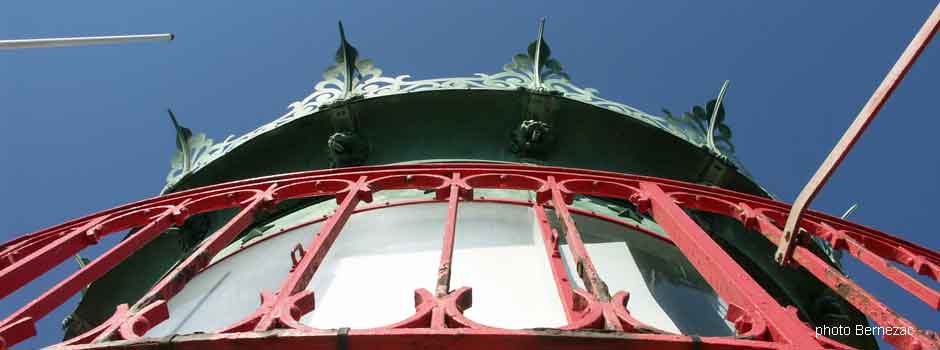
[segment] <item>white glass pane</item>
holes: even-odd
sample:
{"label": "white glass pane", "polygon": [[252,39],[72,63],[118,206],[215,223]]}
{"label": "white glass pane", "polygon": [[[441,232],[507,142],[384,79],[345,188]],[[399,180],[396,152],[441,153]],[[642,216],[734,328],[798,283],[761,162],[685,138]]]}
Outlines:
{"label": "white glass pane", "polygon": [[557,327],[566,324],[565,314],[557,291],[542,241],[540,230],[535,221],[533,210],[529,206],[504,205],[489,203],[460,203],[451,285],[453,290],[466,285],[473,288],[473,306],[464,312],[470,319],[489,325],[508,328]]}
{"label": "white glass pane", "polygon": [[[316,308],[300,321],[317,328],[366,328],[379,327],[403,320],[414,314],[413,293],[418,287],[434,292],[447,210],[447,203],[428,203],[375,209],[353,214],[306,289],[315,292]],[[465,202],[460,205],[453,262],[452,289],[468,286],[473,288],[473,306],[465,312],[469,318],[484,324],[507,328],[556,327],[566,324],[565,315],[544,249],[540,229],[529,206],[476,202]],[[612,292],[623,290],[632,293],[629,308],[634,317],[662,329],[690,334],[713,335],[732,334],[721,317],[726,307],[674,246],[606,221],[575,215],[576,221],[596,266]],[[291,268],[290,251],[299,243],[306,245],[321,227],[319,223],[286,232],[236,252],[195,277],[180,293],[169,301],[170,319],[148,332],[147,336],[209,332],[231,325],[255,311],[259,304],[261,290],[277,291]],[[573,266],[567,245],[562,250],[569,268]]]}
{"label": "white glass pane", "polygon": [[[608,286],[611,296],[621,290],[630,293],[628,309],[634,318],[662,330],[678,333],[680,331],[652,295],[627,246],[624,242],[613,242],[609,243],[585,243],[586,248],[599,274]],[[561,250],[568,266],[575,266],[573,257],[568,246],[563,244]],[[583,289],[583,283],[580,278],[575,278],[577,285]],[[574,276],[576,271],[570,271]]]}
{"label": "white glass pane", "polygon": [[319,328],[369,328],[382,326],[403,320],[414,314],[414,290],[420,288],[434,290],[447,211],[447,203],[434,203],[391,207],[358,213],[352,216],[316,274],[306,289],[314,291],[316,299],[316,310],[300,319],[303,323]]}
{"label": "white glass pane", "polygon": [[297,243],[306,244],[320,228],[320,223],[306,226],[259,243],[253,246],[216,263],[192,279],[185,288],[168,302],[171,317],[145,334],[153,337],[173,334],[185,334],[200,331],[206,332],[217,330],[235,323],[251,314],[260,304],[260,290],[276,291],[286,277],[291,267],[290,252]]}
{"label": "white glass pane", "polygon": [[[601,277],[607,284],[611,295],[623,290],[631,294],[627,308],[633,317],[652,326],[671,332],[711,336],[726,336],[734,334],[730,325],[723,317],[727,307],[690,263],[675,246],[661,240],[607,221],[580,215],[573,215],[589,254]],[[574,261],[567,245],[562,245],[561,249],[569,272],[575,276]],[[574,278],[572,283],[583,288],[581,278]]]}

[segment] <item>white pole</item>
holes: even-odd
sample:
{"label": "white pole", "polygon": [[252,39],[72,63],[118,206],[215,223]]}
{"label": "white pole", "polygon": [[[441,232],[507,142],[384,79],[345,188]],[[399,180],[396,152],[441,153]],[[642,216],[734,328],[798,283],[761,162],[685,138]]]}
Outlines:
{"label": "white pole", "polygon": [[15,40],[0,40],[0,50],[7,49],[38,48],[105,44],[114,44],[134,42],[153,41],[169,41],[174,39],[174,35],[169,33],[164,34],[127,35],[119,36],[76,37],[62,38],[25,39]]}

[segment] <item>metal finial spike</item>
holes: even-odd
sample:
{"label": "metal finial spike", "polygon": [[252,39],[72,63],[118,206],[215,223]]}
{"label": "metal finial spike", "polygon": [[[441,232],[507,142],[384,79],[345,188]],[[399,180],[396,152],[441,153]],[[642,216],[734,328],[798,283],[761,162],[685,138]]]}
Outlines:
{"label": "metal finial spike", "polygon": [[352,91],[355,83],[353,76],[357,74],[357,70],[355,66],[358,56],[356,49],[349,44],[346,38],[345,31],[342,22],[339,20],[338,25],[340,37],[340,45],[336,57],[336,63],[341,66],[344,79],[344,96]]}
{"label": "metal finial spike", "polygon": [[547,17],[541,17],[539,23],[539,27],[538,34],[540,39],[542,38],[544,31],[544,25],[546,21]]}
{"label": "metal finial spike", "polygon": [[714,135],[715,129],[717,122],[717,117],[724,97],[727,91],[730,82],[729,80],[725,80],[722,86],[713,108],[708,127],[706,138],[708,148],[717,154],[721,155],[721,153],[716,146],[714,140]]}
{"label": "metal finial spike", "polygon": [[533,58],[533,71],[536,84],[536,87],[541,87],[541,73],[540,69],[543,62],[541,62],[541,48],[543,44],[544,28],[546,17],[542,17],[539,22],[538,33],[537,39],[535,45],[535,49]]}
{"label": "metal finial spike", "polygon": [[183,172],[187,172],[191,169],[190,150],[191,150],[190,139],[192,136],[192,132],[190,129],[180,126],[174,114],[169,107],[167,110],[175,129],[176,133],[176,141],[177,149],[181,154],[182,168]]}
{"label": "metal finial spike", "polygon": [[180,126],[175,116],[175,115],[169,107],[167,110],[167,111],[175,128],[180,128]]}
{"label": "metal finial spike", "polygon": [[87,265],[87,261],[79,254],[77,254],[73,256],[78,265],[80,269],[85,267]]}
{"label": "metal finial spike", "polygon": [[541,48],[543,44],[544,40],[543,41],[544,35],[544,28],[546,17],[542,17],[539,22],[538,33],[535,54],[536,52],[535,58],[539,64],[538,60],[540,59]]}
{"label": "metal finial spike", "polygon": [[858,206],[858,204],[859,203],[855,202],[847,209],[841,217],[841,219],[845,219],[849,216],[854,213]]}

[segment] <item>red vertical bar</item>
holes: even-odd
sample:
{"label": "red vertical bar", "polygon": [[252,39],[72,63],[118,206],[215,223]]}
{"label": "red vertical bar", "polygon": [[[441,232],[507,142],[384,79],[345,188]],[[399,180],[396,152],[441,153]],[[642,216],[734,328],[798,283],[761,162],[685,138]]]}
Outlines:
{"label": "red vertical bar", "polygon": [[[549,176],[548,181],[555,213],[564,226],[566,241],[574,258],[579,276],[588,290],[600,303],[607,304],[612,300],[607,286],[598,274],[582,240],[581,236],[571,215],[559,186],[553,176]],[[613,330],[624,330],[612,308],[604,308],[605,328]]]}
{"label": "red vertical bar", "polygon": [[[365,184],[366,176],[361,176],[358,180],[347,192],[343,193],[339,206],[334,213],[324,223],[319,231],[308,245],[303,257],[290,273],[278,292],[274,305],[279,306],[285,305],[293,295],[305,289],[324,258],[363,196],[367,196],[369,191]],[[255,326],[255,331],[264,331],[274,327],[280,312],[281,307],[276,307],[263,315]]]}
{"label": "red vertical bar", "polygon": [[798,349],[822,349],[821,344],[814,339],[815,333],[798,319],[795,312],[790,312],[782,307],[740,266],[705,232],[665,193],[656,184],[641,182],[639,187],[649,198],[653,217],[682,252],[725,301],[738,305],[755,316],[764,319],[774,340],[783,341]]}
{"label": "red vertical bar", "polygon": [[460,191],[459,183],[460,179],[459,173],[454,173],[449,187],[448,202],[448,215],[446,220],[442,248],[436,288],[436,295],[439,299],[450,293],[450,285],[455,238]]}
{"label": "red vertical bar", "polygon": [[574,293],[562,258],[558,247],[557,234],[550,225],[548,217],[542,204],[536,203],[533,207],[535,214],[535,218],[540,228],[541,235],[552,272],[555,283],[565,311],[567,322],[572,323],[576,321],[576,313],[574,309]]}

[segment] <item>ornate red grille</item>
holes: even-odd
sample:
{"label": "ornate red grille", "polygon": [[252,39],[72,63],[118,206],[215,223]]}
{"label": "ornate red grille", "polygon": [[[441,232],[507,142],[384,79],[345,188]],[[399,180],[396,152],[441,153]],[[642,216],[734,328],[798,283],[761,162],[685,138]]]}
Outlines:
{"label": "ornate red grille", "polygon": [[[281,175],[215,185],[158,197],[104,211],[15,239],[0,246],[0,297],[4,297],[109,234],[137,227],[138,231],[0,322],[0,350],[35,335],[34,323],[173,225],[180,226],[191,215],[237,207],[241,210],[165,276],[134,305],[120,305],[111,318],[90,331],[57,345],[68,349],[139,349],[170,346],[176,349],[221,349],[257,347],[289,349],[328,348],[474,348],[523,348],[740,349],[799,349],[850,348],[817,334],[797,317],[796,310],[779,304],[685,213],[686,208],[732,217],[773,242],[779,242],[789,205],[764,198],[672,180],[576,169],[537,166],[453,163],[350,168]],[[419,189],[436,191],[436,198],[427,201],[448,202],[448,218],[443,229],[444,241],[435,291],[416,290],[414,316],[382,328],[325,330],[301,324],[297,319],[314,308],[313,292],[304,290],[358,203],[371,201],[373,192],[396,189]],[[735,324],[737,337],[701,337],[667,333],[644,324],[630,316],[627,290],[611,295],[585,248],[568,205],[576,194],[627,200],[652,217],[713,288],[730,305],[727,318]],[[459,203],[473,200],[473,189],[495,188],[534,191],[537,201],[515,203],[532,206],[540,223],[547,253],[569,324],[559,329],[506,330],[479,324],[462,314],[472,303],[470,288],[450,289],[450,275]],[[207,266],[212,258],[252,223],[257,212],[287,199],[333,195],[340,205],[305,246],[285,253],[295,259],[295,266],[278,291],[264,294],[258,310],[244,320],[212,333],[145,339],[139,336],[168,317],[166,302]],[[863,262],[936,310],[940,305],[940,293],[890,264],[895,262],[934,280],[940,280],[940,254],[875,230],[820,213],[807,212],[799,226]],[[806,248],[797,245],[792,259],[882,327],[916,327]],[[940,349],[940,340],[934,333],[919,330],[913,334],[886,336],[885,340],[903,350]],[[549,225],[547,207],[557,216],[578,266],[579,276],[568,276],[558,255],[558,233]],[[586,290],[572,288],[567,280],[580,277]]]}

